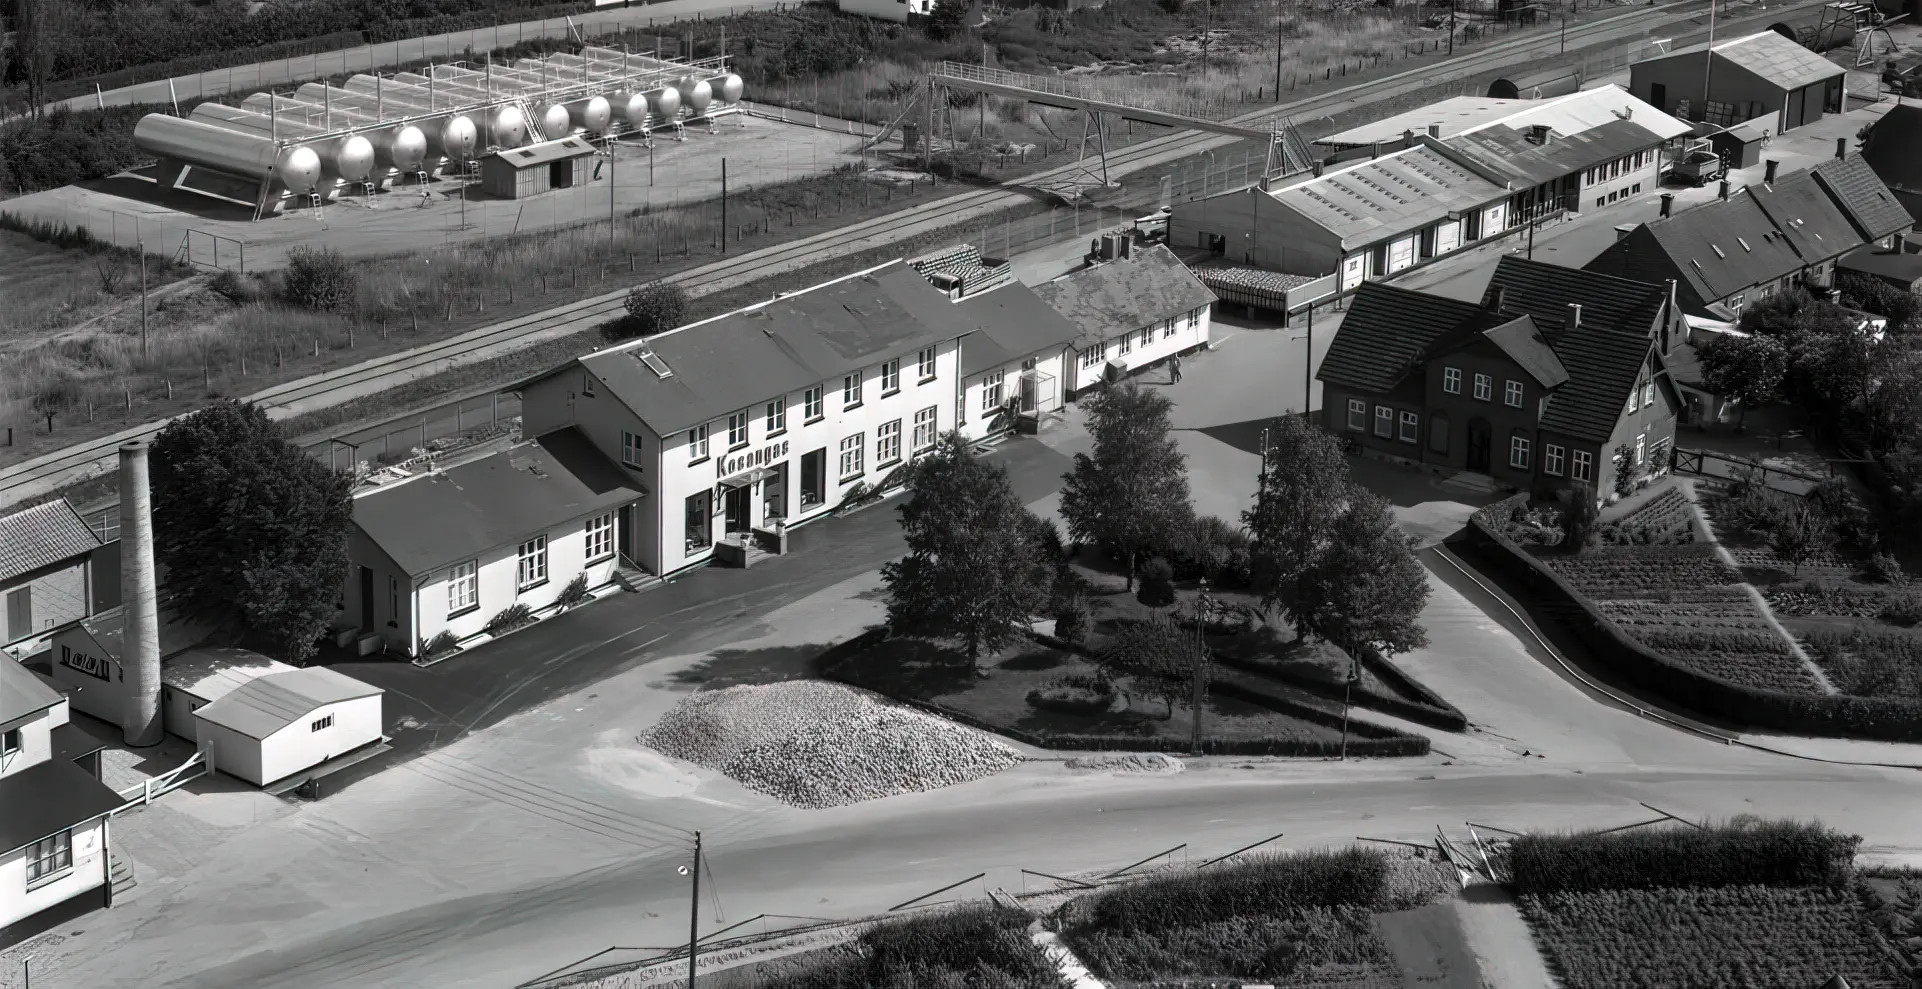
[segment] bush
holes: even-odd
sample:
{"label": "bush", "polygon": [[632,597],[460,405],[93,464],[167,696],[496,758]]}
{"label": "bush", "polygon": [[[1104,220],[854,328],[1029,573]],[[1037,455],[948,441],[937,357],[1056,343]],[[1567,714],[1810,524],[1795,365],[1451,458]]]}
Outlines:
{"label": "bush", "polygon": [[589,602],[591,598],[588,590],[586,573],[577,574],[564,588],[556,601],[562,609],[569,609]]}
{"label": "bush", "polygon": [[1059,566],[1065,563],[1067,559],[1066,549],[1058,527],[1054,519],[1036,519],[1034,540],[1042,560],[1051,565]]}
{"label": "bush", "polygon": [[1078,596],[1068,600],[1056,613],[1054,631],[1055,637],[1070,643],[1079,644],[1085,641],[1090,626],[1090,618],[1087,606]]}
{"label": "bush", "polygon": [[529,605],[517,602],[493,616],[485,625],[482,631],[491,636],[499,636],[534,623],[536,619]]}
{"label": "bush", "polygon": [[1078,715],[1094,715],[1104,713],[1111,707],[1116,695],[1114,684],[1102,677],[1073,673],[1027,694],[1027,702],[1034,707]]}
{"label": "bush", "polygon": [[430,657],[439,655],[458,648],[458,639],[450,630],[443,630],[434,637],[423,643],[420,650],[423,655]]}
{"label": "bush", "polygon": [[1711,827],[1521,836],[1511,842],[1509,853],[1510,882],[1518,895],[1653,888],[1709,888],[1746,885],[1842,887],[1849,879],[1860,837],[1832,832],[1818,823],[1783,821],[1755,821]]}
{"label": "bush", "polygon": [[1027,933],[1034,919],[1024,911],[997,906],[973,904],[921,916],[879,924],[861,935],[859,952],[829,955],[825,963],[806,971],[775,977],[759,983],[760,989],[956,989],[991,985],[1001,989],[1060,989],[1060,975]]}
{"label": "bush", "polygon": [[625,317],[604,326],[603,334],[611,343],[658,334],[685,324],[690,306],[687,292],[676,283],[654,282],[631,289],[624,302]]}
{"label": "bush", "polygon": [[93,110],[72,111],[60,106],[40,120],[20,118],[0,124],[0,195],[16,195],[107,177],[138,165],[147,158],[132,143],[133,124],[144,114],[168,109],[154,104]]}
{"label": "bush", "polygon": [[1910,585],[1899,588],[1890,594],[1877,617],[1889,624],[1907,628],[1922,624],[1922,587]]}
{"label": "bush", "polygon": [[1868,581],[1882,584],[1897,585],[1905,583],[1907,578],[1900,561],[1892,554],[1885,552],[1877,552],[1870,557],[1865,567],[1864,576]]}
{"label": "bush", "polygon": [[1173,570],[1167,560],[1157,557],[1150,561],[1141,569],[1137,599],[1143,605],[1152,608],[1166,607],[1175,603],[1176,597],[1173,582]]}
{"label": "bush", "polygon": [[284,272],[283,296],[290,305],[320,311],[346,310],[354,302],[358,288],[356,270],[343,253],[335,249],[298,246],[289,251]]}

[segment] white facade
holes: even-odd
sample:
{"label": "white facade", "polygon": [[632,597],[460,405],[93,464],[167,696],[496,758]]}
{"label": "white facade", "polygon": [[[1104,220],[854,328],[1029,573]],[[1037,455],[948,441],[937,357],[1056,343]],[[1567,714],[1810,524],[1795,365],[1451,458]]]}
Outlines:
{"label": "white facade", "polygon": [[252,738],[226,726],[200,721],[200,749],[211,752],[216,770],[264,787],[299,772],[383,739],[382,696],[373,695],[319,705],[263,739]]}
{"label": "white facade", "polygon": [[[0,854],[0,930],[104,886],[109,883],[108,818],[102,817],[79,825],[44,842]],[[53,870],[30,880],[30,873],[48,869]],[[39,856],[39,869],[35,868],[35,855]]]}
{"label": "white facade", "polygon": [[1105,364],[1117,364],[1126,374],[1151,365],[1179,353],[1205,346],[1211,337],[1211,306],[1202,306],[1184,313],[1158,320],[1149,325],[1107,337],[1097,342],[1078,342],[1062,360],[1067,392],[1073,394],[1102,383]]}
{"label": "white facade", "polygon": [[970,376],[964,384],[960,405],[962,416],[959,427],[963,435],[970,440],[979,440],[989,435],[998,408],[1011,401],[1019,412],[1045,414],[1059,410],[1065,401],[1066,369],[1069,363],[1068,351],[1057,347],[1009,362],[991,370]]}
{"label": "white facade", "polygon": [[[11,659],[0,657],[0,840],[0,929],[0,949],[53,925],[109,903],[108,817],[123,801],[83,766],[60,762],[54,748],[55,731],[69,724],[68,700]],[[44,817],[32,811],[43,800],[60,809],[60,817]],[[24,816],[3,811],[17,808],[27,812]],[[30,821],[37,826],[29,830],[22,826]]]}

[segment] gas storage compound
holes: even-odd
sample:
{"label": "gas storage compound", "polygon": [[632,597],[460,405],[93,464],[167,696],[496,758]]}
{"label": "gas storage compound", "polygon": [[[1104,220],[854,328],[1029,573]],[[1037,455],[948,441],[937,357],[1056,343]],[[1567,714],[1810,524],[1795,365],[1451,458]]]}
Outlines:
{"label": "gas storage compound", "polygon": [[579,51],[501,63],[429,65],[424,71],[354,75],[343,83],[309,82],[288,93],[256,93],[235,106],[204,102],[185,117],[155,112],[137,122],[133,136],[138,149],[160,160],[159,184],[250,206],[256,220],[291,205],[317,206],[344,193],[372,194],[399,182],[427,183],[431,178],[473,174],[481,157],[508,150],[574,138],[603,143],[683,128],[743,110],[743,79],[728,68],[726,56],[683,61],[586,45]]}

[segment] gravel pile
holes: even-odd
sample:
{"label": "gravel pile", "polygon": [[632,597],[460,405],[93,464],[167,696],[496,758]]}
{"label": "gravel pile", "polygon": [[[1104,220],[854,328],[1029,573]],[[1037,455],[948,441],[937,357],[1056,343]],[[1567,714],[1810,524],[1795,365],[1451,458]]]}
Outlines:
{"label": "gravel pile", "polygon": [[792,681],[760,686],[740,686],[694,694],[665,715],[641,740],[667,755],[719,771],[749,787],[805,809],[833,807],[904,793],[932,790],[985,777],[1021,761],[1019,754],[986,734],[921,712],[877,703],[872,697],[842,685],[811,681]]}
{"label": "gravel pile", "polygon": [[1111,753],[1099,755],[1073,757],[1066,760],[1065,767],[1072,772],[1083,773],[1112,773],[1166,775],[1182,772],[1185,767],[1181,760],[1164,753]]}

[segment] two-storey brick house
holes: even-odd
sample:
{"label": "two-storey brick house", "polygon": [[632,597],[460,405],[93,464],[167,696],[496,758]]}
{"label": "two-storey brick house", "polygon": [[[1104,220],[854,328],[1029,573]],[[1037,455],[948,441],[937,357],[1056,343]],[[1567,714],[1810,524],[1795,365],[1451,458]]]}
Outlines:
{"label": "two-storey brick house", "polygon": [[1371,283],[1358,292],[1317,374],[1325,388],[1323,425],[1380,455],[1440,471],[1486,475],[1498,484],[1522,490],[1549,490],[1584,481],[1605,494],[1621,469],[1617,452],[1645,469],[1660,469],[1673,442],[1677,399],[1662,360],[1684,336],[1670,288],[1505,256],[1480,304]]}

